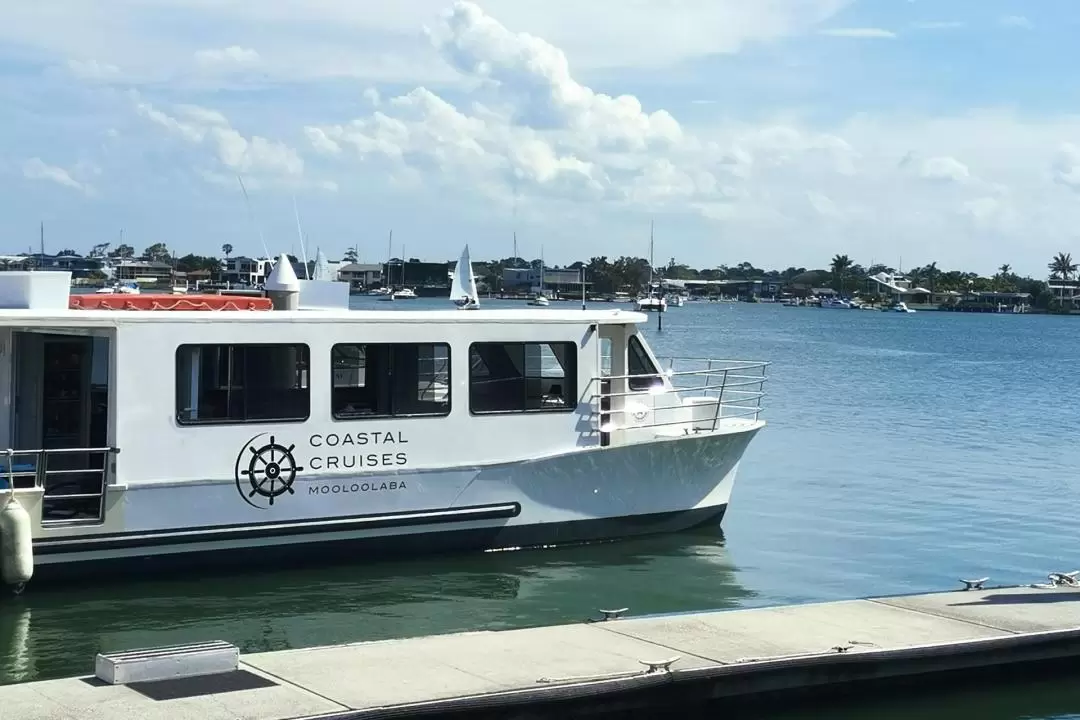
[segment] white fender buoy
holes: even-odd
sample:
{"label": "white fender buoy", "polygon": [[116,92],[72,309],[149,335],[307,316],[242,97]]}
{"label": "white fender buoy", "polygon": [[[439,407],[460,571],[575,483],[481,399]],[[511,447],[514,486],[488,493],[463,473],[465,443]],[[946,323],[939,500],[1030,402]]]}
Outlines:
{"label": "white fender buoy", "polygon": [[0,578],[5,584],[19,588],[31,579],[34,565],[32,543],[31,519],[29,514],[12,494],[0,512]]}

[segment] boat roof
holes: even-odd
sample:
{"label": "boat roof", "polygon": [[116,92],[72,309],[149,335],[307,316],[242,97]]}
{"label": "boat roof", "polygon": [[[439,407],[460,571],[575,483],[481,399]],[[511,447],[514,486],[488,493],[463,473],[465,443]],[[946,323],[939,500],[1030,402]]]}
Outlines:
{"label": "boat roof", "polygon": [[626,324],[647,322],[648,316],[641,312],[607,308],[566,309],[534,308],[487,309],[463,310],[449,307],[435,310],[373,310],[317,309],[286,311],[264,310],[226,310],[214,311],[196,310],[164,311],[154,310],[8,309],[0,310],[0,326],[19,326],[28,324],[53,327],[112,327],[120,325],[146,323],[194,323],[217,322],[248,323],[337,323],[344,322],[362,324],[389,323],[449,323],[564,324]]}

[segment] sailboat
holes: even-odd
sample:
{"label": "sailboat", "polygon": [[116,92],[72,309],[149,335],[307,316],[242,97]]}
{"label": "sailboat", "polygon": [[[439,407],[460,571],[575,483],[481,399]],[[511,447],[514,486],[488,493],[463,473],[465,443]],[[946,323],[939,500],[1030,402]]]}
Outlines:
{"label": "sailboat", "polygon": [[545,307],[549,305],[549,300],[545,293],[544,274],[545,276],[545,267],[543,247],[541,249],[541,260],[539,284],[539,291],[535,297],[528,302],[529,305],[536,306],[541,306]]}
{"label": "sailboat", "polygon": [[401,277],[402,287],[392,293],[392,299],[396,300],[411,299],[415,299],[419,297],[414,290],[408,287],[405,287],[406,269],[407,262],[405,252],[405,248],[403,244],[401,259]]}
{"label": "sailboat", "polygon": [[468,245],[466,244],[454,270],[450,294],[451,301],[460,309],[475,309],[479,307],[479,300],[476,285],[475,277],[472,271]]}
{"label": "sailboat", "polygon": [[392,269],[390,262],[392,258],[392,241],[393,231],[391,230],[389,235],[388,246],[388,251],[386,267],[386,276],[383,280],[383,289],[385,292],[378,293],[380,301],[394,301],[394,294],[391,275]]}
{"label": "sailboat", "polygon": [[651,222],[650,230],[649,283],[647,293],[643,296],[639,296],[636,301],[636,309],[640,311],[655,311],[662,312],[667,309],[667,300],[660,292],[659,283],[654,282],[653,265],[654,248],[653,227]]}

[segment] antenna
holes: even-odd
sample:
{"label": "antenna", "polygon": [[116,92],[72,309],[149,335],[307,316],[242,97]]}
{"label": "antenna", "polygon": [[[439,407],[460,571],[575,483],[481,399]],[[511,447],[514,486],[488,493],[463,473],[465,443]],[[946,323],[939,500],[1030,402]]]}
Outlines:
{"label": "antenna", "polygon": [[586,297],[585,274],[585,266],[581,264],[580,269],[581,293],[581,306],[582,310],[586,310]]}
{"label": "antenna", "polygon": [[301,246],[301,253],[303,262],[305,278],[306,279],[310,280],[310,274],[308,270],[308,267],[304,237],[301,227],[295,195],[292,196],[294,208],[294,214],[296,219],[298,234]]}
{"label": "antenna", "polygon": [[516,235],[516,229],[513,233],[513,254],[515,261],[518,257],[518,249]]}
{"label": "antenna", "polygon": [[[249,217],[249,221],[255,228],[259,236],[264,252],[264,257],[269,258],[271,257],[267,248],[263,234],[261,229],[255,221],[248,194],[241,177],[238,173],[237,178],[244,197]],[[121,243],[122,241],[123,230],[121,230]]]}

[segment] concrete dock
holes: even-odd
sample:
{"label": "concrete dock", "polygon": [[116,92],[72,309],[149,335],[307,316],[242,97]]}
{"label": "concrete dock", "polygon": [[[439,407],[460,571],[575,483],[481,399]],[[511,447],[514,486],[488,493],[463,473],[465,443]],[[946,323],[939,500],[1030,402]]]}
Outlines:
{"label": "concrete dock", "polygon": [[495,632],[476,632],[243,655],[236,670],[192,677],[108,685],[94,676],[0,686],[0,715],[6,720],[160,720],[273,720],[414,717],[502,717],[589,716],[720,702],[740,697],[892,679],[1023,665],[1080,657],[1080,587],[1051,584],[1047,586],[1020,586],[776,607],[634,618],[630,616],[559,626]]}

